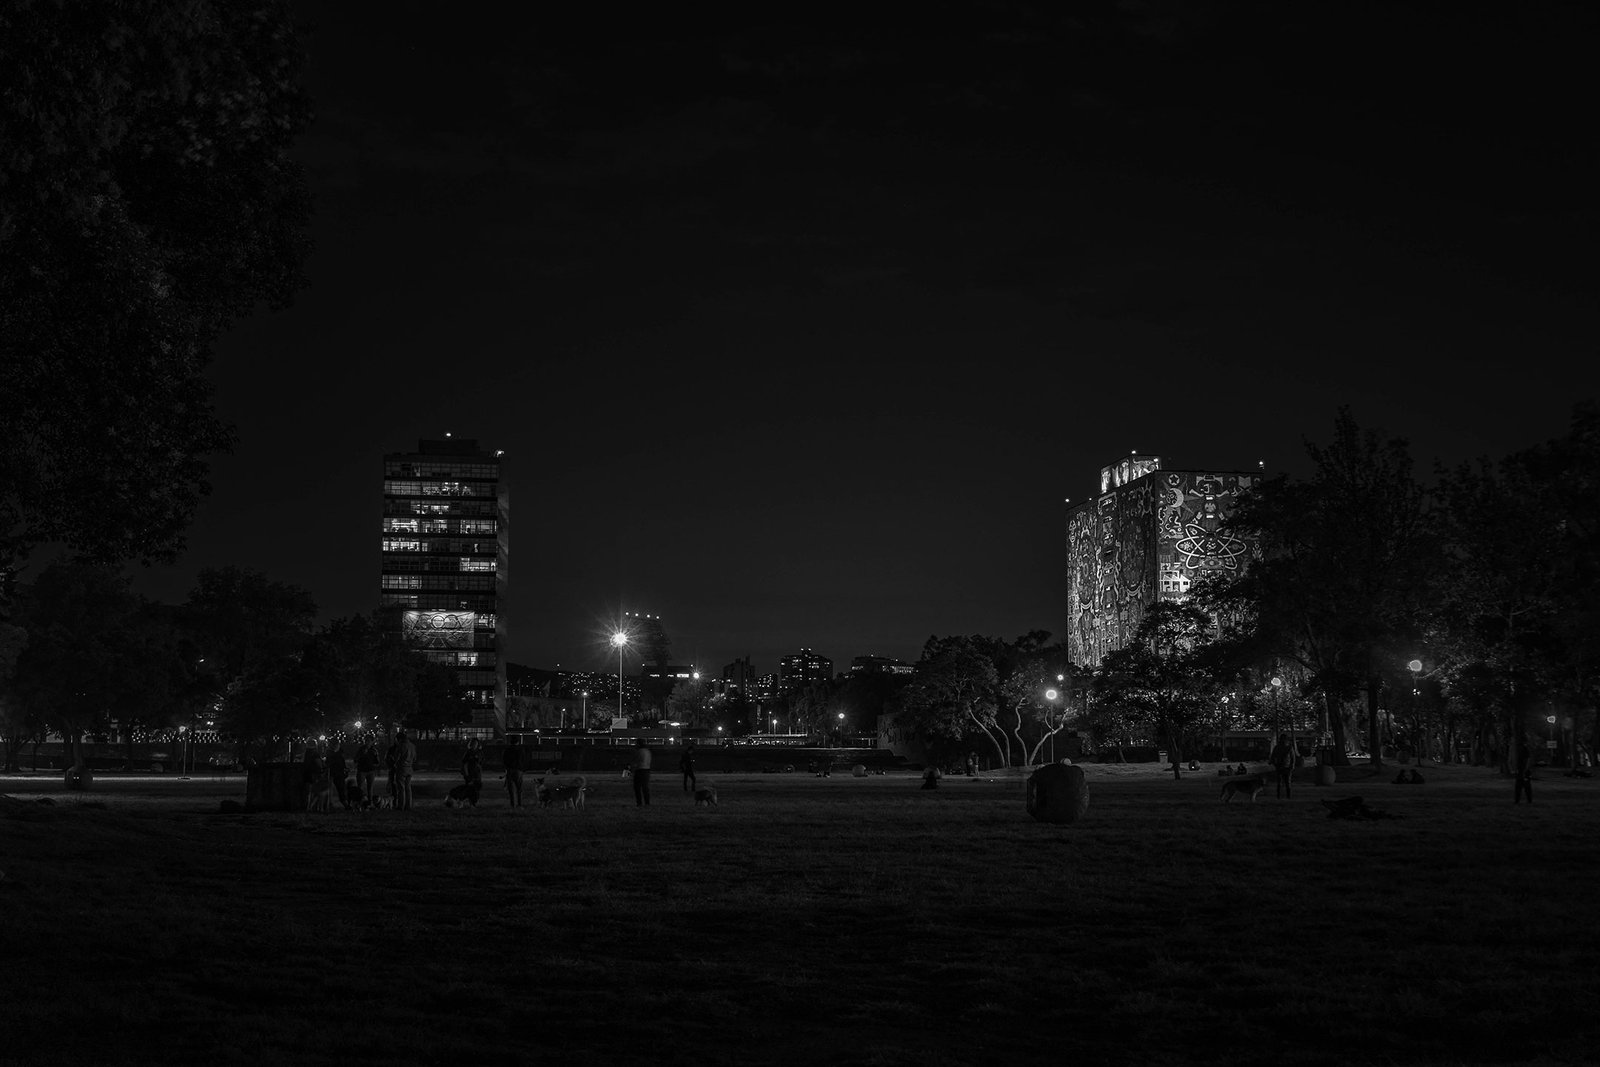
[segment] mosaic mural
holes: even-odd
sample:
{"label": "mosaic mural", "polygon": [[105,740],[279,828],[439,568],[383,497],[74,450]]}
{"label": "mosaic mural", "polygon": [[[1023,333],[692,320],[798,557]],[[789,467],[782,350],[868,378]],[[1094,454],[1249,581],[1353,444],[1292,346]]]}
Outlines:
{"label": "mosaic mural", "polygon": [[1069,653],[1074,662],[1092,665],[1131,638],[1149,605],[1160,599],[1183,599],[1198,576],[1211,572],[1238,573],[1252,556],[1254,545],[1223,530],[1224,521],[1237,497],[1254,484],[1255,474],[1232,472],[1161,471],[1156,457],[1139,457],[1146,473],[1126,482],[1116,464],[1101,475],[1109,490],[1068,513],[1068,585],[1067,626]]}

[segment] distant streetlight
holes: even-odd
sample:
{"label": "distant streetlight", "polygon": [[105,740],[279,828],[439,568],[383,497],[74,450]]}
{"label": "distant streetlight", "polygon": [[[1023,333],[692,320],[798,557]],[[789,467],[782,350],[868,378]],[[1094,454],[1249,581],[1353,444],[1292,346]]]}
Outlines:
{"label": "distant streetlight", "polygon": [[623,718],[623,653],[629,641],[628,635],[625,631],[619,630],[612,635],[611,642],[617,649],[619,666],[618,671],[619,684],[618,705],[618,711],[617,716],[619,720]]}
{"label": "distant streetlight", "polygon": [[771,731],[775,736],[776,730],[776,718],[772,716],[770,720],[771,727]]}

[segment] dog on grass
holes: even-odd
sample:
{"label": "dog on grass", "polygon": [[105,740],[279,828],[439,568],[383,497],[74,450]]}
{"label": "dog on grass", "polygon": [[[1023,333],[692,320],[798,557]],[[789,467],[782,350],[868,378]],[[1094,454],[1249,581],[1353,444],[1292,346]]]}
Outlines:
{"label": "dog on grass", "polygon": [[1263,775],[1257,775],[1253,777],[1231,779],[1222,783],[1221,790],[1221,799],[1225,802],[1230,802],[1235,795],[1248,795],[1252,803],[1265,788],[1265,779]]}
{"label": "dog on grass", "polygon": [[307,812],[330,812],[335,798],[335,792],[331,778],[325,777],[320,780],[308,783]]}
{"label": "dog on grass", "polygon": [[445,807],[449,808],[471,806],[476,808],[481,790],[481,782],[461,783],[450,789],[444,801]]}
{"label": "dog on grass", "polygon": [[558,805],[574,810],[585,807],[586,778],[580,775],[551,784],[542,778],[537,780],[535,793],[542,807],[548,807]]}
{"label": "dog on grass", "polygon": [[710,783],[697,786],[694,791],[694,801],[696,807],[705,806],[717,806],[718,802],[716,787]]}

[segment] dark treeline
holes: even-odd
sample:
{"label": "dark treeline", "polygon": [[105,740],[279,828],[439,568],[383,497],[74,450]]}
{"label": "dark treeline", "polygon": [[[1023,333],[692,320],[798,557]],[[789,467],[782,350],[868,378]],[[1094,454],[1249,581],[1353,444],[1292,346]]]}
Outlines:
{"label": "dark treeline", "polygon": [[454,687],[452,672],[403,645],[379,616],[353,616],[315,628],[316,604],[308,591],[234,566],[202,571],[184,604],[159,604],[132,592],[127,577],[110,565],[58,561],[18,587],[11,607],[14,644],[0,680],[0,728],[6,770],[17,770],[20,747],[58,734],[71,749],[74,766],[81,764],[80,741],[113,739],[132,745],[138,738],[169,735],[181,729],[208,732],[239,746],[244,759],[254,750],[264,757],[293,738],[356,733],[404,725],[423,733],[440,731],[470,718]]}

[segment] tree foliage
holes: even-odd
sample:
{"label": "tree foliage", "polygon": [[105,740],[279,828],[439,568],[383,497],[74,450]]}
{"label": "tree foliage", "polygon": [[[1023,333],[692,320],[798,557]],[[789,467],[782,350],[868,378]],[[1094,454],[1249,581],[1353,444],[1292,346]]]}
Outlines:
{"label": "tree foliage", "polygon": [[1384,674],[1410,657],[1422,637],[1421,626],[1441,564],[1435,519],[1422,488],[1414,478],[1408,444],[1360,428],[1347,408],[1339,411],[1329,444],[1305,444],[1314,471],[1304,482],[1281,477],[1267,480],[1240,500],[1228,522],[1233,528],[1260,541],[1261,555],[1234,584],[1219,593],[1214,605],[1234,618],[1246,619],[1263,651],[1302,665],[1312,690],[1324,696],[1337,753],[1345,751],[1339,703],[1360,690],[1367,695],[1368,742],[1374,763],[1381,764],[1378,709]]}
{"label": "tree foliage", "polygon": [[192,0],[83,4],[60,0],[26,0],[0,7],[0,349],[7,376],[0,398],[0,572],[10,571],[38,544],[55,541],[94,561],[165,559],[174,555],[206,484],[206,456],[229,448],[233,434],[215,415],[203,371],[217,335],[261,302],[280,307],[302,283],[301,265],[308,247],[309,198],[300,169],[287,152],[311,114],[299,81],[302,57],[285,0],[232,3]]}
{"label": "tree foliage", "polygon": [[1096,697],[1102,702],[1120,709],[1146,724],[1168,747],[1174,778],[1181,778],[1182,751],[1194,730],[1211,714],[1219,699],[1224,677],[1209,644],[1214,634],[1211,616],[1193,604],[1164,601],[1150,606],[1131,642],[1105,656],[1095,676]]}
{"label": "tree foliage", "polygon": [[896,722],[904,728],[925,737],[959,740],[978,732],[988,740],[1001,767],[1036,760],[1041,744],[1067,724],[1066,704],[1052,704],[1044,695],[1067,665],[1064,650],[1048,645],[1049,633],[1036,630],[1009,642],[984,636],[929,637],[912,679],[899,694]]}

